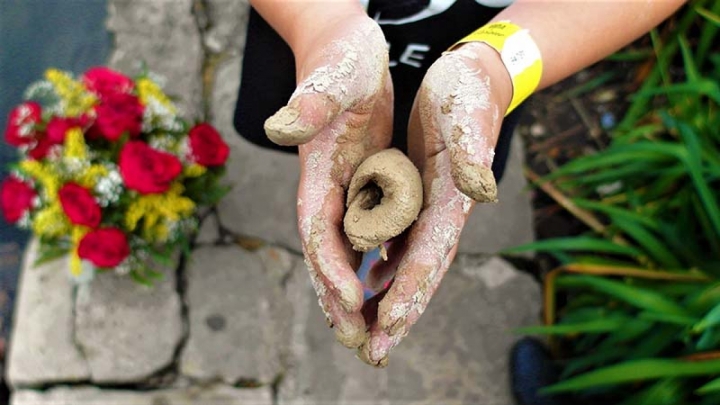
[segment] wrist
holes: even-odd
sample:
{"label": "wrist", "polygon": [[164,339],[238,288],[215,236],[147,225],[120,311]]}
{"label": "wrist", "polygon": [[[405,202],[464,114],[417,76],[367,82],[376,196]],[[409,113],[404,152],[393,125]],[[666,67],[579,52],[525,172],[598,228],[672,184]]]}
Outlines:
{"label": "wrist", "polygon": [[467,52],[471,54],[477,66],[487,74],[491,81],[492,97],[499,107],[501,115],[504,115],[510,105],[513,95],[513,84],[509,73],[503,62],[499,53],[494,49],[488,45],[482,42],[470,42],[461,44],[450,52]]}
{"label": "wrist", "polygon": [[356,17],[367,17],[361,3],[355,0],[339,0],[331,2],[310,2],[301,9],[291,21],[287,35],[285,39],[295,55],[296,60],[302,60],[309,50],[314,49],[320,44],[326,41],[326,32],[339,24],[343,24],[349,19]]}

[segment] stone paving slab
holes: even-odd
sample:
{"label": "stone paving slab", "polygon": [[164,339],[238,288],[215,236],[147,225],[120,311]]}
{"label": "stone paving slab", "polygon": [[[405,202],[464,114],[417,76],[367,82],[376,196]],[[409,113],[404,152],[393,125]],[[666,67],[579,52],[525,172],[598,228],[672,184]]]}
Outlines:
{"label": "stone paving slab", "polygon": [[183,375],[202,381],[221,380],[232,385],[240,381],[250,381],[269,385],[282,371],[281,359],[285,357],[289,341],[288,332],[292,315],[290,305],[281,286],[296,259],[281,249],[265,248],[255,253],[248,252],[236,246],[210,247],[200,247],[194,251],[186,270],[187,280],[186,300],[188,305],[189,327],[189,338],[180,358],[180,371]]}
{"label": "stone paving slab", "polygon": [[524,145],[518,133],[513,138],[504,176],[498,186],[498,202],[491,204],[480,204],[476,205],[461,235],[458,252],[473,254],[478,253],[495,254],[504,249],[533,241],[535,238],[532,212],[531,195],[527,188],[527,182],[523,174],[524,162]]}
{"label": "stone paving slab", "polygon": [[212,104],[214,113],[213,123],[223,135],[224,139],[229,143],[231,150],[227,165],[227,181],[234,187],[218,205],[221,222],[235,233],[259,237],[269,242],[290,248],[295,251],[300,251],[301,247],[297,228],[296,199],[299,177],[299,161],[296,155],[265,149],[250,143],[238,135],[232,124],[239,83],[241,66],[241,57],[232,57],[218,68]]}
{"label": "stone paving slab", "polygon": [[99,273],[90,283],[81,285],[77,293],[75,324],[76,341],[82,350],[90,368],[92,381],[100,383],[129,383],[141,381],[171,364],[178,346],[183,336],[183,323],[181,315],[181,301],[176,289],[176,260],[171,266],[154,265],[155,269],[162,272],[164,278],[150,287],[139,285],[126,275],[122,276],[111,273]]}
{"label": "stone paving slab", "polygon": [[389,366],[384,369],[375,369],[354,358],[354,354],[334,341],[333,333],[327,327],[306,278],[302,282],[306,288],[295,297],[298,308],[293,331],[293,346],[295,350],[291,368],[280,386],[279,397],[281,405],[358,404],[457,404],[508,405],[512,403],[508,382],[508,352],[516,337],[512,331],[516,327],[537,323],[541,298],[538,284],[528,275],[516,270],[508,263],[498,258],[488,260],[475,257],[461,256],[451,268],[423,316],[408,337],[391,353]]}
{"label": "stone paving slab", "polygon": [[147,0],[108,0],[109,8],[108,30],[114,35],[114,49],[108,62],[109,66],[129,74],[140,73],[141,63],[145,63],[150,71],[165,78],[164,91],[175,100],[185,118],[191,121],[202,116],[202,68],[203,60],[202,43],[198,26],[192,11],[194,0],[167,0],[163,1]]}
{"label": "stone paving slab", "polygon": [[272,394],[269,388],[241,389],[218,385],[207,387],[194,387],[183,389],[174,389],[140,392],[101,389],[94,387],[61,387],[42,392],[27,390],[16,391],[11,398],[10,405],[272,405]]}
{"label": "stone paving slab", "polygon": [[34,238],[29,245],[23,260],[12,334],[8,355],[7,379],[14,387],[41,385],[59,382],[70,382],[88,380],[90,376],[90,369],[74,339],[74,319],[73,314],[74,286],[68,275],[68,259],[53,261],[37,267],[32,265],[37,257],[39,244]]}
{"label": "stone paving slab", "polygon": [[203,35],[203,43],[207,50],[216,54],[225,52],[235,54],[242,53],[245,41],[250,8],[248,0],[208,0],[203,3],[206,8],[203,13],[207,20],[208,26]]}

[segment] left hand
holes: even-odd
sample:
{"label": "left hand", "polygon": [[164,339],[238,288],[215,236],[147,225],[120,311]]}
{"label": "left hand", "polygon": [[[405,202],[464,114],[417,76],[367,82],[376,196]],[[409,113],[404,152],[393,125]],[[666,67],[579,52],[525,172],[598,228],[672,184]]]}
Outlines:
{"label": "left hand", "polygon": [[370,329],[368,340],[360,350],[360,359],[379,367],[387,364],[388,354],[408,333],[425,309],[456,254],[460,234],[472,209],[476,202],[495,202],[497,189],[491,170],[495,146],[502,122],[512,95],[512,84],[499,55],[490,47],[481,43],[467,43],[445,54],[430,67],[416,96],[410,119],[408,138],[410,158],[418,167],[422,176],[424,191],[424,204],[418,219],[409,230],[406,237],[393,242],[389,252],[390,262],[380,262],[368,275],[368,284],[381,286],[395,275],[389,288],[374,298],[366,307],[377,307],[377,312],[370,310],[365,312]]}

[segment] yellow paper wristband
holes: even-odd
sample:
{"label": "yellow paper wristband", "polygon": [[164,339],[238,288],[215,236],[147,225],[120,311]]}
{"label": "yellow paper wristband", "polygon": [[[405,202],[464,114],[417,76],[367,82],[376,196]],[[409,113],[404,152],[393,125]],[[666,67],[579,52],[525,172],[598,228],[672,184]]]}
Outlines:
{"label": "yellow paper wristband", "polygon": [[506,116],[528,97],[532,94],[539,84],[542,74],[542,61],[539,49],[530,35],[528,30],[524,29],[508,21],[499,21],[482,27],[456,43],[450,49],[454,48],[460,44],[470,42],[484,42],[498,52],[511,78],[513,89],[512,99],[507,111]]}

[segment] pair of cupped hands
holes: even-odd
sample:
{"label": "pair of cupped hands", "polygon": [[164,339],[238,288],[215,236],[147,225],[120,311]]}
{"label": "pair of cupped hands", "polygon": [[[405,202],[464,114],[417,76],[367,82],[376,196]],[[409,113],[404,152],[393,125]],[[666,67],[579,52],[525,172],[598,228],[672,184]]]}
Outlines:
{"label": "pair of cupped hands", "polygon": [[298,85],[288,104],[266,121],[265,130],[270,140],[283,145],[298,145],[301,168],[297,204],[299,229],[306,263],[321,306],[340,343],[358,351],[358,357],[370,364],[381,367],[387,365],[389,352],[405,337],[424,311],[455,255],[461,231],[475,203],[493,200],[494,179],[487,180],[502,119],[510,102],[512,89],[509,76],[496,52],[485,44],[468,43],[444,54],[429,68],[416,96],[408,126],[408,155],[420,172],[424,190],[423,205],[418,218],[409,229],[390,243],[387,261],[379,261],[369,272],[365,283],[379,293],[371,299],[364,301],[363,283],[356,274],[362,254],[354,251],[343,230],[346,190],[356,169],[364,159],[390,146],[393,126],[393,88],[388,66],[388,46],[379,25],[365,15],[351,15],[323,25],[302,44],[294,46]]}

